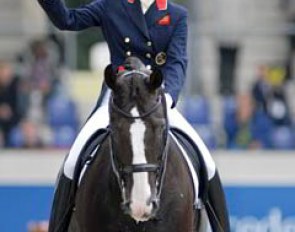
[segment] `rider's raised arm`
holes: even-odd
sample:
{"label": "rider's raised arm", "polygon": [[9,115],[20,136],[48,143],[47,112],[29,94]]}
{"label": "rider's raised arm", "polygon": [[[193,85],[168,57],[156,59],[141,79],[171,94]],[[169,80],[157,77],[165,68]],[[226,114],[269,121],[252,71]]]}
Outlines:
{"label": "rider's raised arm", "polygon": [[58,28],[62,30],[78,31],[94,26],[100,26],[102,22],[104,16],[105,8],[105,0],[96,0],[93,2],[84,6],[74,9],[70,9],[66,7],[64,3],[60,0],[37,0],[42,7],[54,25]]}
{"label": "rider's raised arm", "polygon": [[183,14],[179,17],[178,22],[171,38],[167,51],[167,64],[163,67],[162,71],[164,75],[165,79],[165,91],[169,93],[173,100],[173,105],[175,106],[184,83],[186,75],[187,63],[187,36],[188,32],[187,19],[187,11],[183,11]]}

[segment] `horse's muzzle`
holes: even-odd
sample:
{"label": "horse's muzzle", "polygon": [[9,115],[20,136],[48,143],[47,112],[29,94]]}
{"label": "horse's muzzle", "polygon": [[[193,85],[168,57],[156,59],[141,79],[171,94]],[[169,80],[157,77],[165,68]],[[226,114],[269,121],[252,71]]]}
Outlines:
{"label": "horse's muzzle", "polygon": [[155,198],[151,198],[146,204],[144,204],[140,202],[134,202],[136,203],[131,202],[127,202],[122,204],[122,209],[125,214],[130,215],[130,217],[134,219],[137,222],[142,222],[150,220],[155,218],[158,210],[159,208],[159,200]]}

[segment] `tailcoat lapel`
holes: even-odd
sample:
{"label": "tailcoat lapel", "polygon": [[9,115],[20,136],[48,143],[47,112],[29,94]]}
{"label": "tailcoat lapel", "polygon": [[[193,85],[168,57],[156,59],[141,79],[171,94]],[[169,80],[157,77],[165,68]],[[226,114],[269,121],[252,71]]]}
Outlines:
{"label": "tailcoat lapel", "polygon": [[150,7],[146,13],[145,16],[146,21],[147,25],[148,29],[149,28],[155,24],[161,19],[165,16],[168,15],[168,9],[162,10],[157,9],[156,0]]}
{"label": "tailcoat lapel", "polygon": [[133,22],[144,35],[148,39],[150,38],[148,30],[146,21],[144,16],[142,12],[140,0],[129,1],[127,0],[122,0],[126,11]]}

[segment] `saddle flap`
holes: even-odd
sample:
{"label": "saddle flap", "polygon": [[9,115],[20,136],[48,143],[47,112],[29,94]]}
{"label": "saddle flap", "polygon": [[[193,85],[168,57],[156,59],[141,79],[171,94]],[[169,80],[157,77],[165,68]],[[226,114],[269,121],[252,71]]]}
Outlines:
{"label": "saddle flap", "polygon": [[[182,131],[176,128],[171,128],[171,133],[175,136],[177,140],[186,152],[192,164],[194,170],[190,170],[190,171],[194,171],[196,173],[199,180],[199,186],[198,197],[200,200],[200,202],[207,202],[208,196],[208,186],[209,188],[208,176],[206,167],[205,162],[198,148],[195,144],[189,137],[189,136]],[[199,205],[195,206],[199,208]]]}
{"label": "saddle flap", "polygon": [[93,160],[94,160],[95,156],[94,152],[98,150],[99,147],[102,143],[109,135],[109,130],[107,129],[100,129],[90,137],[85,145],[82,150],[78,160],[77,163],[74,174],[74,181],[76,188],[77,188],[80,178],[81,180],[81,175],[83,175],[82,171],[85,166],[89,166]]}

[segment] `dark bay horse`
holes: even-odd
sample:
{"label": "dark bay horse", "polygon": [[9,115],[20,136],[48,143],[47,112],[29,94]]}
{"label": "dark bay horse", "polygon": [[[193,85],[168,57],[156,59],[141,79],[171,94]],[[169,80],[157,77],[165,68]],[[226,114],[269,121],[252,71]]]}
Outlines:
{"label": "dark bay horse", "polygon": [[163,79],[162,74],[158,71],[153,72],[146,70],[141,62],[136,58],[129,58],[126,63],[131,68],[115,74],[110,66],[105,70],[105,82],[112,91],[109,105],[110,127],[110,134],[104,141],[99,148],[95,159],[88,168],[83,177],[76,195],[75,209],[70,225],[69,231],[96,232],[187,232],[199,231],[200,218],[200,212],[194,209],[194,191],[189,170],[179,147],[168,132],[167,110],[164,96],[161,87]]}

